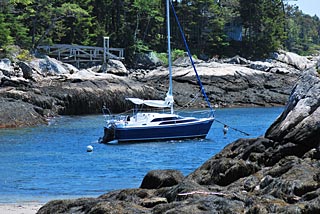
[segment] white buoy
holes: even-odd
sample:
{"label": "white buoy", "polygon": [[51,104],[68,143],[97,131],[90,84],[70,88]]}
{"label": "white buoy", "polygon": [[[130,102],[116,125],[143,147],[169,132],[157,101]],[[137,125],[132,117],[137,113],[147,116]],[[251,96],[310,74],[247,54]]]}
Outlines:
{"label": "white buoy", "polygon": [[226,125],[224,125],[223,131],[224,135],[226,135],[228,131],[228,126]]}
{"label": "white buoy", "polygon": [[87,147],[87,152],[92,152],[93,150],[93,146],[89,145]]}

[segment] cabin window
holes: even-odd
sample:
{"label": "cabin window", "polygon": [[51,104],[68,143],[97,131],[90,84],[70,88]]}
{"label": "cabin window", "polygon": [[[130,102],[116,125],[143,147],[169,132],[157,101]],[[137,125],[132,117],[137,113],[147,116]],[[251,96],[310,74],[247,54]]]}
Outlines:
{"label": "cabin window", "polygon": [[188,120],[178,120],[168,121],[162,122],[158,125],[166,125],[175,124],[184,123],[197,121],[194,119],[190,119]]}
{"label": "cabin window", "polygon": [[153,122],[168,121],[175,120],[179,119],[179,117],[178,117],[167,117],[163,118],[156,118],[150,121]]}

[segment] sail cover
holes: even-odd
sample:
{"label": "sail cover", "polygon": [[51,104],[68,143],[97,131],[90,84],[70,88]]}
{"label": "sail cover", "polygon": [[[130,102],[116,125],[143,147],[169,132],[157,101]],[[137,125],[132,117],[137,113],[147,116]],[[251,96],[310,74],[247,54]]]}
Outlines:
{"label": "sail cover", "polygon": [[174,101],[172,96],[168,95],[167,95],[165,99],[166,100],[144,100],[137,98],[126,98],[126,100],[128,100],[137,105],[141,105],[144,104],[151,107],[156,107],[160,108],[171,107]]}

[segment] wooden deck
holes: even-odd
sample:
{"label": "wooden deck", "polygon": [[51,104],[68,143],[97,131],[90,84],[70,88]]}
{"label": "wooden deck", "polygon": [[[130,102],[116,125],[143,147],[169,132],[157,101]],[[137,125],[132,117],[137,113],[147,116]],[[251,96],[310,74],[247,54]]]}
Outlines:
{"label": "wooden deck", "polygon": [[[108,48],[104,49],[103,47],[87,46],[76,45],[58,44],[48,46],[38,46],[38,51],[43,52],[49,56],[55,58],[60,61],[68,63],[73,64],[79,68],[81,63],[95,62],[99,62],[103,63],[107,59],[113,59],[124,60],[124,48]],[[104,52],[105,54],[107,56],[104,56]]]}

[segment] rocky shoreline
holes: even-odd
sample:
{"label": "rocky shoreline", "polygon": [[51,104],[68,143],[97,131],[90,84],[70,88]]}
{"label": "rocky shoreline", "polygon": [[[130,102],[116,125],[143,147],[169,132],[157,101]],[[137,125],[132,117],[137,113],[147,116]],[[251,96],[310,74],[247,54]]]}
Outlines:
{"label": "rocky shoreline", "polygon": [[320,80],[319,75],[313,67],[304,73],[293,89],[288,102],[283,112],[262,137],[253,139],[240,139],[228,145],[219,153],[208,160],[192,173],[185,177],[178,170],[158,170],[150,171],[144,178],[139,188],[118,190],[107,193],[97,198],[82,198],[70,200],[58,200],[50,201],[39,210],[37,214],[56,213],[86,213],[90,214],[107,213],[320,213],[320,207],[320,119]]}
{"label": "rocky shoreline", "polygon": [[[144,99],[161,99],[167,91],[167,68],[159,66],[151,70],[143,69],[127,70],[121,62],[110,59],[106,72],[102,72],[102,68],[98,66],[90,69],[79,70],[72,66],[47,57],[40,59],[34,59],[29,62],[12,62],[7,59],[0,60],[0,128],[22,127],[43,124],[47,122],[48,118],[61,115],[99,114],[104,104],[115,114],[130,109],[130,104],[125,101],[125,97],[138,97]],[[207,62],[196,61],[196,66],[211,103],[217,107],[240,107],[285,105],[292,88],[304,69],[315,65],[317,58],[310,59],[291,53],[281,52],[272,59],[261,61],[251,61],[238,57],[222,60],[213,59]],[[187,104],[192,108],[201,108],[206,105],[202,100],[194,73],[191,66],[186,63],[186,59],[182,58],[174,62],[173,73],[175,105],[182,108]],[[194,103],[188,103],[193,99]]]}

